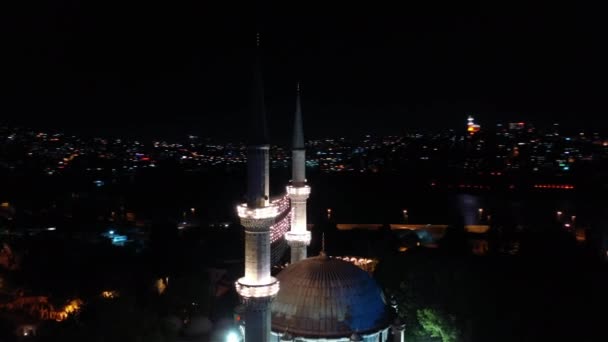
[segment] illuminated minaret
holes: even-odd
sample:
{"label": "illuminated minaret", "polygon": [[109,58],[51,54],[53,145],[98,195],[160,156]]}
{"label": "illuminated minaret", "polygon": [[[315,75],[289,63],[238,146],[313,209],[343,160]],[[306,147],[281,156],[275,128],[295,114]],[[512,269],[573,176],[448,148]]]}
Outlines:
{"label": "illuminated minaret", "polygon": [[245,307],[245,340],[249,342],[269,342],[271,337],[271,325],[270,306],[279,289],[279,281],[271,275],[270,229],[279,213],[278,207],[269,201],[269,147],[265,113],[263,84],[262,77],[258,33],[257,40],[256,63],[254,71],[253,113],[247,151],[247,203],[237,206],[237,212],[245,232],[245,275],[236,282],[236,289]]}
{"label": "illuminated minaret", "polygon": [[300,98],[300,91],[298,82],[297,91],[293,134],[292,153],[292,178],[291,183],[287,188],[287,192],[290,199],[292,208],[291,229],[285,236],[286,239],[291,249],[291,264],[304,259],[307,257],[307,246],[309,245],[311,237],[310,233],[307,229],[307,219],[306,202],[310,192],[310,187],[306,185],[305,170],[305,149]]}

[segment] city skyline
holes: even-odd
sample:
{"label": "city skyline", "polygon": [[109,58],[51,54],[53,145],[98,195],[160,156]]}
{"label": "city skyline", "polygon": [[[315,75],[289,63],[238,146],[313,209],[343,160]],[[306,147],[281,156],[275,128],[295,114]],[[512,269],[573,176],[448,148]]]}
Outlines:
{"label": "city skyline", "polygon": [[388,134],[411,128],[456,127],[470,113],[487,126],[496,121],[523,120],[573,122],[592,127],[604,122],[596,116],[606,107],[594,86],[599,80],[601,54],[595,42],[598,33],[591,9],[576,7],[507,5],[493,7],[468,2],[438,9],[419,4],[394,9],[378,7],[356,8],[348,15],[338,7],[323,10],[304,5],[298,12],[267,6],[256,10],[250,8],[231,9],[193,3],[163,6],[126,4],[117,12],[111,2],[103,6],[65,1],[42,6],[35,11],[16,5],[4,26],[10,34],[5,57],[0,110],[6,121],[99,134],[204,134],[239,138],[245,131],[251,80],[251,64],[255,33],[261,31],[271,138],[282,140],[288,136],[283,127],[289,128],[297,80],[302,82],[303,104],[311,136],[357,134],[370,130]]}
{"label": "city skyline", "polygon": [[0,8],[0,31],[4,33],[0,84],[0,341],[125,341],[188,342],[198,341],[273,342],[317,341],[446,342],[570,340],[605,341],[601,311],[608,306],[608,131],[602,88],[601,12],[578,3],[461,1],[448,4],[405,2],[391,7],[376,2],[340,4],[287,3],[278,5],[265,1],[248,4],[195,1],[170,2],[57,0],[41,4],[10,2]]}

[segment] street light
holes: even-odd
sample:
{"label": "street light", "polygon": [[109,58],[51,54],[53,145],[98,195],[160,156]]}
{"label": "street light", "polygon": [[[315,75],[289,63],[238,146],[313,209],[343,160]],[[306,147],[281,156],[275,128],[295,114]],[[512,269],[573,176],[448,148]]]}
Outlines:
{"label": "street light", "polygon": [[229,331],[226,337],[226,342],[238,342],[240,341],[239,336],[236,332],[232,331]]}

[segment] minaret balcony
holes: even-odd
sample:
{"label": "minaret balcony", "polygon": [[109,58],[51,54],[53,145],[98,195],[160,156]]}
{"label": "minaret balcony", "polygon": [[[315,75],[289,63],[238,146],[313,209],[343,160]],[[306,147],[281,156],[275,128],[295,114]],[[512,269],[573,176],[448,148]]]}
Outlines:
{"label": "minaret balcony", "polygon": [[277,217],[280,213],[280,206],[276,203],[272,203],[268,206],[259,208],[251,208],[246,204],[242,204],[237,206],[237,213],[240,219],[267,219]]}
{"label": "minaret balcony", "polygon": [[275,278],[271,276],[271,282],[267,284],[254,284],[257,282],[249,280],[244,277],[239,279],[235,284],[236,290],[239,295],[244,298],[254,298],[273,297],[277,295],[279,291],[279,281]]}
{"label": "minaret balcony", "polygon": [[306,246],[310,245],[311,238],[311,234],[309,231],[301,232],[296,232],[290,231],[285,234],[285,238],[289,245],[302,244]]}
{"label": "minaret balcony", "polygon": [[311,189],[308,185],[306,185],[299,187],[290,186],[285,187],[287,188],[287,194],[291,197],[302,197],[306,198],[310,195]]}

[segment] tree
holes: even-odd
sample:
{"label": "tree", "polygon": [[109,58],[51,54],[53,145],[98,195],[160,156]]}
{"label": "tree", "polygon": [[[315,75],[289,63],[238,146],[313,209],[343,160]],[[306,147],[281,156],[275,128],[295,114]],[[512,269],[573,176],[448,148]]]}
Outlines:
{"label": "tree", "polygon": [[191,273],[180,277],[172,278],[165,294],[163,300],[169,307],[169,311],[174,313],[181,312],[185,309],[189,311],[193,310],[197,313],[207,315],[209,314],[211,302],[210,284],[207,272],[201,271]]}
{"label": "tree", "polygon": [[417,310],[417,319],[424,332],[432,337],[440,337],[443,342],[454,342],[458,340],[459,332],[457,326],[456,326],[454,317],[446,314],[437,309],[427,308]]}
{"label": "tree", "polygon": [[385,287],[386,293],[396,305],[397,313],[401,321],[405,323],[408,328],[406,330],[407,340],[415,341],[422,337],[438,337],[451,342],[460,336],[460,329],[470,316],[471,304],[475,309],[475,296],[469,292],[475,287],[470,283],[476,279],[462,262],[453,257],[439,252],[426,249],[414,249],[398,257],[383,261],[377,270],[377,277]]}
{"label": "tree", "polygon": [[72,319],[49,326],[41,332],[41,341],[70,341],[113,342],[175,342],[178,333],[177,328],[170,320],[158,314],[154,308],[138,304],[135,298],[124,295],[113,299],[96,298],[85,306],[78,320]]}

